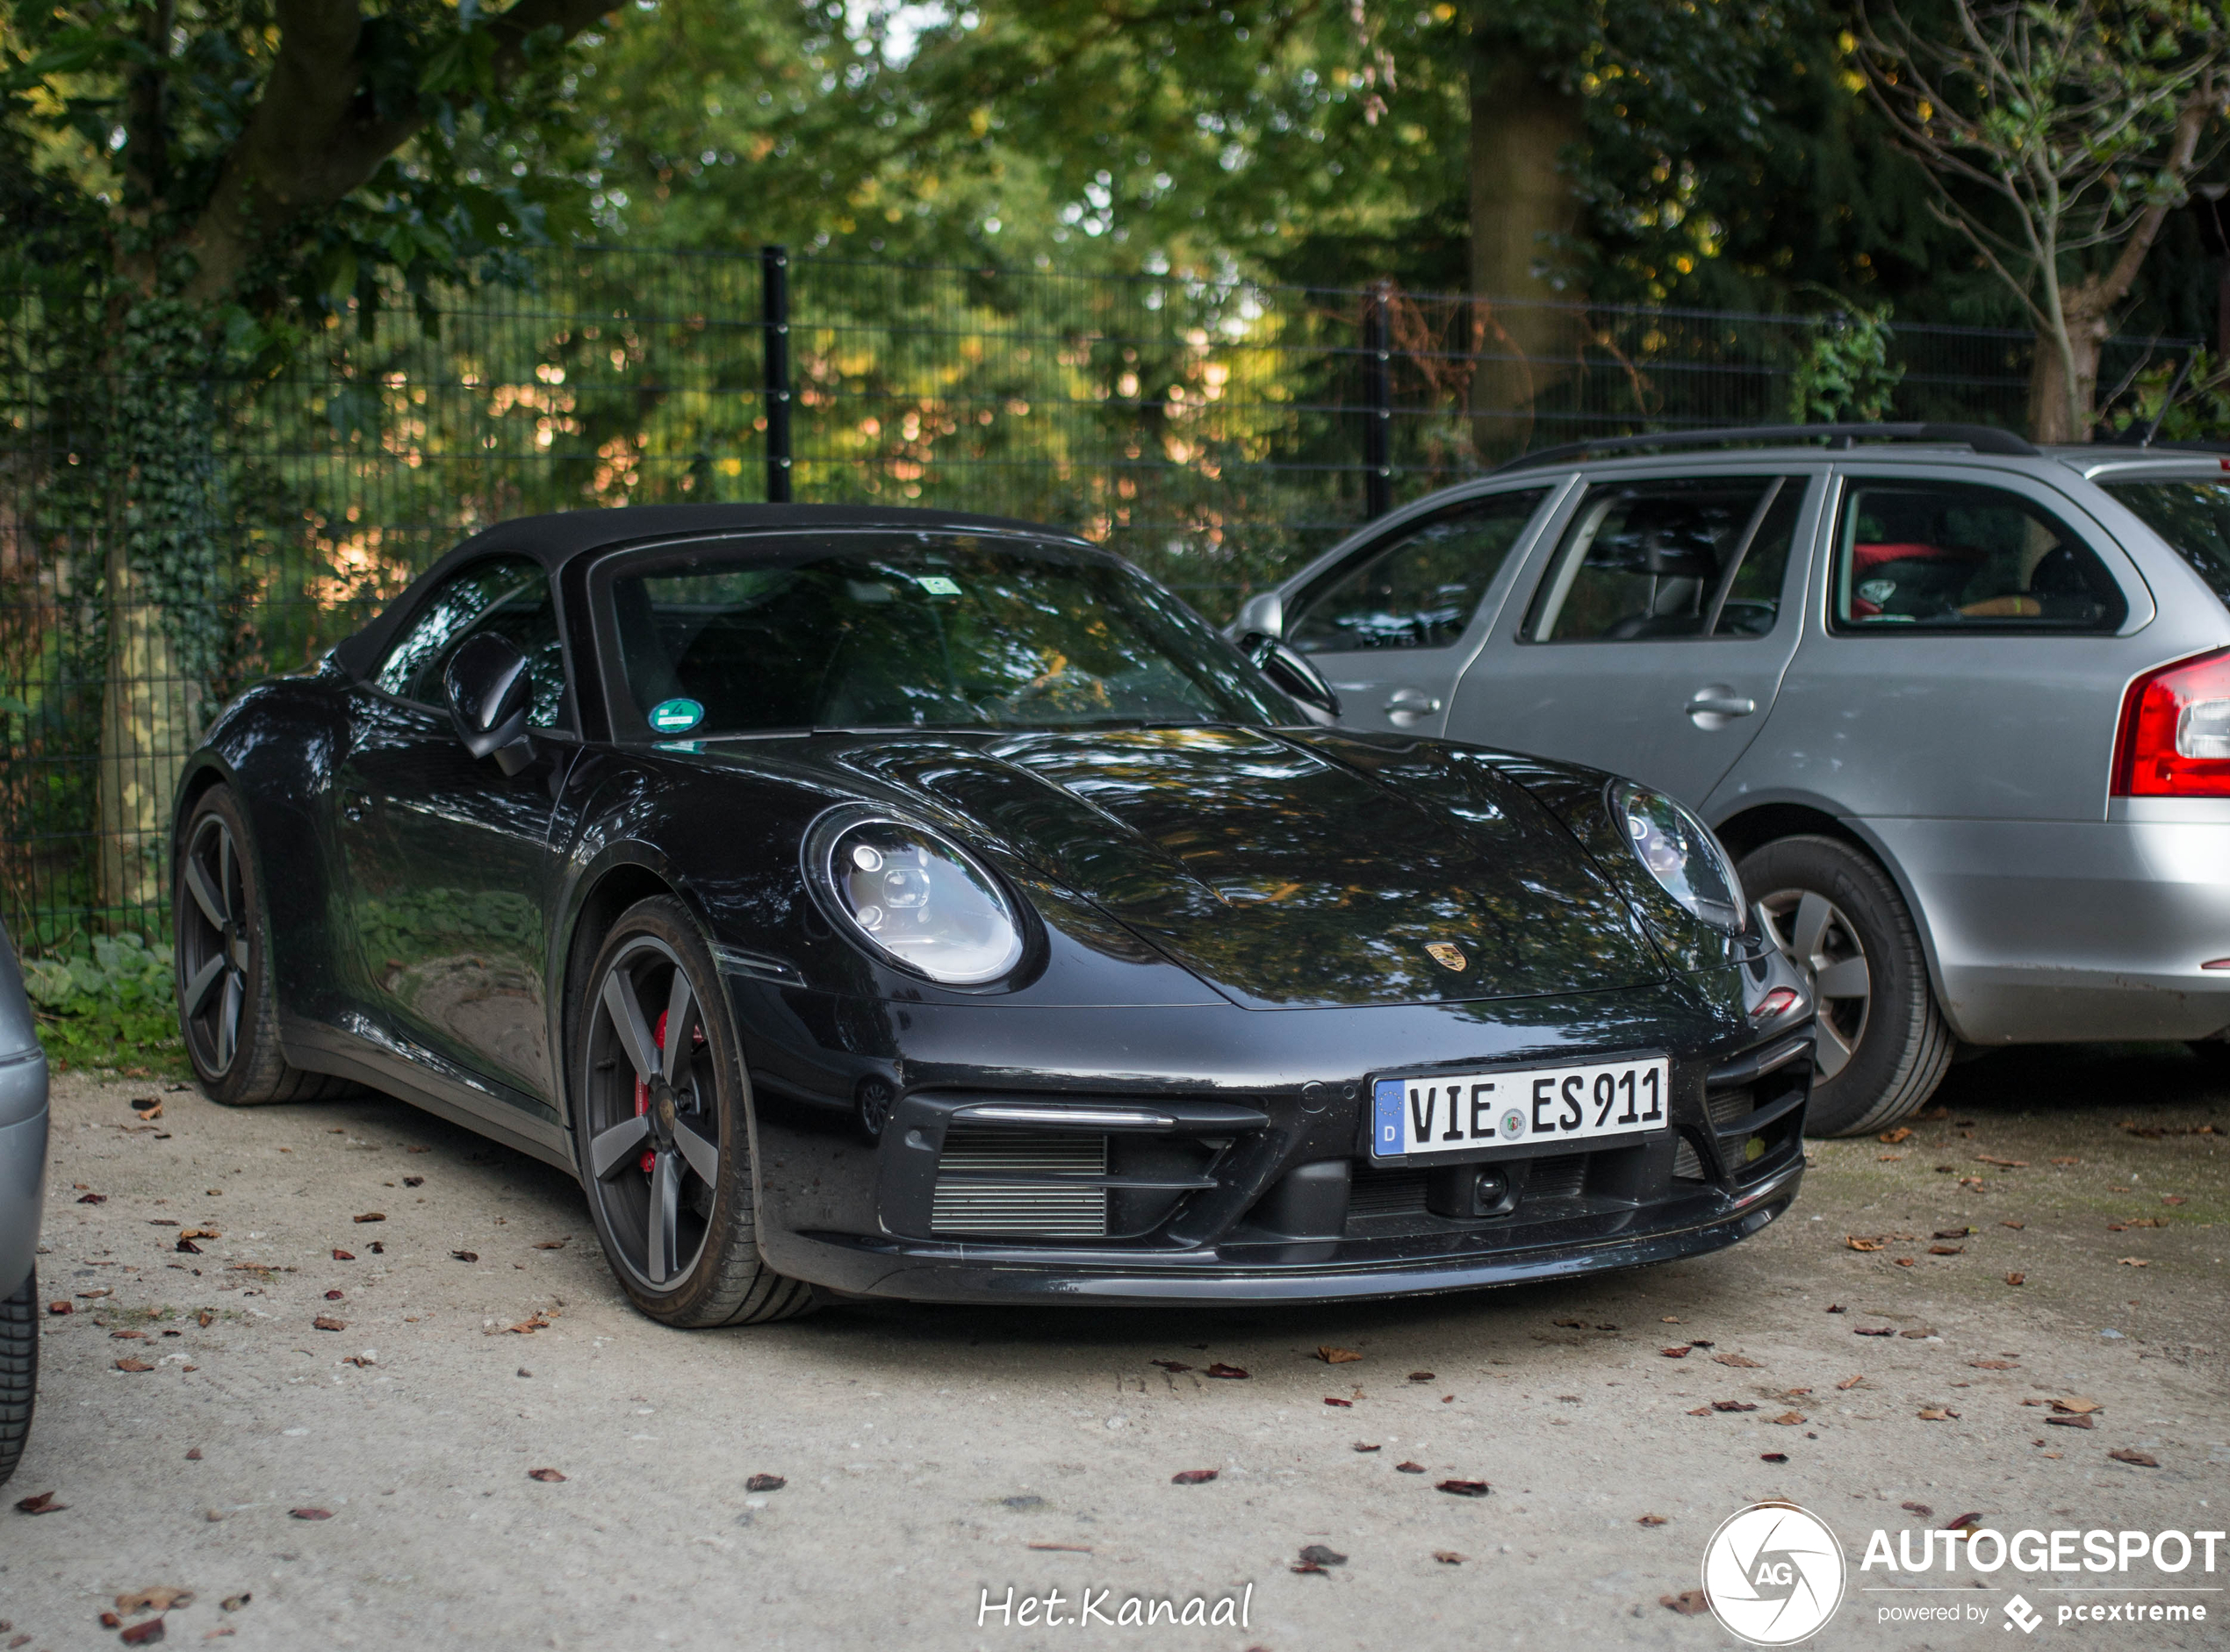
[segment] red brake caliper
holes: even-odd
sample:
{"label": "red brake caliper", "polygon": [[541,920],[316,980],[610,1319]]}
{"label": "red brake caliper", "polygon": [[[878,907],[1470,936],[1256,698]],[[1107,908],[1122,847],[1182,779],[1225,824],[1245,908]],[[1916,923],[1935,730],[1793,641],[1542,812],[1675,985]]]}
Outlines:
{"label": "red brake caliper", "polygon": [[[635,1110],[637,1116],[648,1114],[648,1082],[639,1074],[635,1081]],[[654,1046],[662,1052],[665,1037],[667,1013],[661,1009],[654,1029]],[[647,1148],[642,1154],[639,1163],[641,1171],[647,1175],[651,1174],[655,1162],[655,1153]]]}

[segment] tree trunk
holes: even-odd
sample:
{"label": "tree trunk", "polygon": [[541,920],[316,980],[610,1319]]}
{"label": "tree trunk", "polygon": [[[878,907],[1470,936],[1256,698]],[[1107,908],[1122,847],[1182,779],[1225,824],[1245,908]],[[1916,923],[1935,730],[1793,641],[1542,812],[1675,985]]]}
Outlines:
{"label": "tree trunk", "polygon": [[167,894],[167,845],[170,805],[183,763],[198,733],[200,689],[182,674],[160,607],[141,590],[119,537],[112,535],[106,569],[108,642],[98,779],[99,841],[99,899],[112,925],[132,928],[136,919],[154,920]]}
{"label": "tree trunk", "polygon": [[1584,140],[1582,105],[1549,79],[1556,65],[1537,61],[1488,22],[1494,7],[1482,4],[1474,22],[1471,80],[1470,209],[1473,337],[1478,363],[1471,386],[1473,441],[1483,459],[1504,458],[1532,446],[1536,413],[1544,396],[1572,373],[1580,335],[1578,316],[1562,306],[1582,301],[1577,293],[1557,291],[1536,270],[1551,253],[1551,239],[1575,230],[1580,205],[1557,165],[1561,150]]}
{"label": "tree trunk", "polygon": [[2075,368],[2072,386],[2058,341],[2047,331],[2038,332],[2029,389],[2028,420],[2032,441],[2048,444],[2088,442],[2091,438],[2102,347],[2111,330],[2104,314],[2085,314],[2082,289],[2076,289],[2065,305],[2065,320]]}

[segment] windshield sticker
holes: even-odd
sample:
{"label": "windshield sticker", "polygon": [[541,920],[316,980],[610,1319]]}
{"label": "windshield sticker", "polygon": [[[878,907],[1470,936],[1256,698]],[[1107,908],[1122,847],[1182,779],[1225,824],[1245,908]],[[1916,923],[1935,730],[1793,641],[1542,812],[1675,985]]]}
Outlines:
{"label": "windshield sticker", "polygon": [[916,577],[917,585],[927,594],[940,596],[958,596],[961,594],[960,586],[951,578],[939,575],[924,575]]}
{"label": "windshield sticker", "polygon": [[704,715],[704,708],[700,702],[689,698],[673,698],[662,701],[649,712],[649,722],[654,729],[662,734],[681,734],[695,727]]}

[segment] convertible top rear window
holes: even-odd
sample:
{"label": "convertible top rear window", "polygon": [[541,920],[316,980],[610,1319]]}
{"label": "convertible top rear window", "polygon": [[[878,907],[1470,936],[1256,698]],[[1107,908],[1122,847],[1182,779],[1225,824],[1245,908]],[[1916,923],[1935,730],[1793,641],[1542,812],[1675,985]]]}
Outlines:
{"label": "convertible top rear window", "polygon": [[601,579],[625,689],[612,709],[620,726],[688,738],[816,728],[1024,729],[1295,722],[1292,710],[1242,657],[1179,600],[1111,556],[994,535],[833,533],[776,540],[744,540],[621,562]]}
{"label": "convertible top rear window", "polygon": [[2111,481],[2103,485],[2107,492],[2140,518],[2187,561],[2217,595],[2230,603],[2230,485],[2216,480]]}

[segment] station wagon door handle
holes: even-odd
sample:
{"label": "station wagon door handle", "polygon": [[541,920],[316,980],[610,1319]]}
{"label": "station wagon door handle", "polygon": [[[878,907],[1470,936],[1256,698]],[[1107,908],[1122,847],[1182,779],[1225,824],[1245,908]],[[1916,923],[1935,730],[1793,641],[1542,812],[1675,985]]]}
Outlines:
{"label": "station wagon door handle", "polygon": [[[1720,726],[1716,720],[1745,716],[1754,714],[1757,708],[1754,699],[1737,695],[1715,685],[1700,691],[1689,699],[1685,707],[1687,715],[1706,728]],[[1715,720],[1706,723],[1705,718]]]}
{"label": "station wagon door handle", "polygon": [[1412,723],[1442,710],[1442,700],[1419,689],[1405,687],[1395,691],[1385,703],[1384,709],[1391,720],[1401,724]]}

